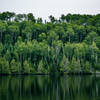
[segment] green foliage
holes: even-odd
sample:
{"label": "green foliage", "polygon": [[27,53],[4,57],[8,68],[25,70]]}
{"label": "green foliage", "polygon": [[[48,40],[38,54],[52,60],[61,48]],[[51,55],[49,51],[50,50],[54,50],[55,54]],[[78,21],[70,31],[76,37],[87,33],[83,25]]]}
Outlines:
{"label": "green foliage", "polygon": [[10,74],[9,62],[7,61],[6,60],[3,56],[1,59],[0,57],[0,73],[3,74]]}
{"label": "green foliage", "polygon": [[59,36],[53,31],[50,31],[48,34],[48,38],[47,39],[50,46],[51,46],[53,41],[56,40],[58,40]]}
{"label": "green foliage", "polygon": [[23,70],[24,75],[25,74],[29,74],[30,72],[30,64],[26,61],[24,61]]}
{"label": "green foliage", "polygon": [[3,45],[4,44],[0,43],[0,56],[1,56],[3,49]]}
{"label": "green foliage", "polygon": [[20,63],[15,61],[15,59],[12,59],[11,64],[10,62],[10,67],[11,73],[16,74],[21,74],[21,70],[22,70]]}
{"label": "green foliage", "polygon": [[60,63],[60,71],[63,72],[67,72],[65,71],[69,70],[70,64],[68,60],[65,55],[64,55]]}
{"label": "green foliage", "polygon": [[98,34],[97,36],[97,33],[92,31],[93,32],[91,32],[87,35],[86,40],[85,38],[86,43],[91,45],[93,41],[94,42],[95,42],[97,38]]}
{"label": "green foliage", "polygon": [[41,74],[47,72],[45,71],[46,69],[44,67],[43,61],[41,60],[38,65],[38,73]]}
{"label": "green foliage", "polygon": [[75,60],[77,59],[73,58],[72,59],[70,66],[70,72],[78,72],[79,70],[79,62]]}
{"label": "green foliage", "polygon": [[50,21],[49,22],[45,21],[45,23],[43,22],[41,18],[36,19],[32,13],[26,14],[16,14],[12,12],[2,12],[4,13],[0,13],[0,74],[34,74],[38,73],[43,74],[43,73],[48,74],[46,73],[70,72],[74,73],[87,72],[91,72],[95,71],[100,70],[100,25],[99,21],[100,17],[100,14],[96,15],[87,15],[73,14],[63,15],[58,19],[56,19],[53,15],[49,16]]}
{"label": "green foliage", "polygon": [[90,70],[90,64],[87,60],[85,64],[84,68],[85,66],[84,71],[89,72]]}

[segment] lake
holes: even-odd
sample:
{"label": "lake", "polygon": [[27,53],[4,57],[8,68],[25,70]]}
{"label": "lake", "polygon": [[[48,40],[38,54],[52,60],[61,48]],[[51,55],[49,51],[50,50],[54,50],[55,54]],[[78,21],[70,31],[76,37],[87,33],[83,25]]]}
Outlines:
{"label": "lake", "polygon": [[100,100],[100,76],[84,75],[86,76],[70,76],[66,75],[62,76],[57,76],[39,75],[33,75],[29,76],[0,76],[0,100]]}

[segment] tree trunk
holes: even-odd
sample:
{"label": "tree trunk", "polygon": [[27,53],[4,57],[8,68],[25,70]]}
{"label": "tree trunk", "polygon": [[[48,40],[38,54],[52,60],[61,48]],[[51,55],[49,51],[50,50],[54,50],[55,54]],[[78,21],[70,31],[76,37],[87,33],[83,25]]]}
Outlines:
{"label": "tree trunk", "polygon": [[1,30],[0,39],[2,43],[2,32]]}
{"label": "tree trunk", "polygon": [[97,53],[95,59],[96,59],[96,63],[97,63],[98,59]]}
{"label": "tree trunk", "polygon": [[70,34],[69,36],[69,43],[70,41]]}

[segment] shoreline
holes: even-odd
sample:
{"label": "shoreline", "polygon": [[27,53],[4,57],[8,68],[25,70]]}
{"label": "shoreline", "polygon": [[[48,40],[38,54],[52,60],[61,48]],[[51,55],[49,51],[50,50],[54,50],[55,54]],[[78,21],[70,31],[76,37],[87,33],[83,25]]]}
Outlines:
{"label": "shoreline", "polygon": [[15,76],[22,76],[35,75],[50,75],[48,76],[56,75],[54,76],[59,75],[78,75],[76,76],[80,75],[84,76],[82,75],[99,75],[100,73],[100,72],[88,72],[90,73],[86,72],[76,72],[78,73],[72,72],[66,72],[60,73],[56,72],[54,73],[46,73],[48,74],[44,73],[36,73],[22,74],[14,74],[16,73],[10,74],[0,74],[0,76],[10,76],[8,75]]}

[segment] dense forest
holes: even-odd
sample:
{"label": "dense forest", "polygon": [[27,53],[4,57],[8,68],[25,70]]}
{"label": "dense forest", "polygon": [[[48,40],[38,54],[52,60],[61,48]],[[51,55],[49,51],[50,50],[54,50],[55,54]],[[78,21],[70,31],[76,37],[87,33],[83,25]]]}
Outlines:
{"label": "dense forest", "polygon": [[50,21],[47,21],[43,22],[42,18],[38,18],[36,19],[34,15],[32,13],[24,14],[16,14],[12,12],[4,12],[0,13],[0,74],[40,74],[61,73],[65,73],[63,72],[72,73],[90,73],[95,72],[100,70],[100,14],[94,15],[89,15],[71,14],[63,15],[58,19],[51,15],[49,18]]}

